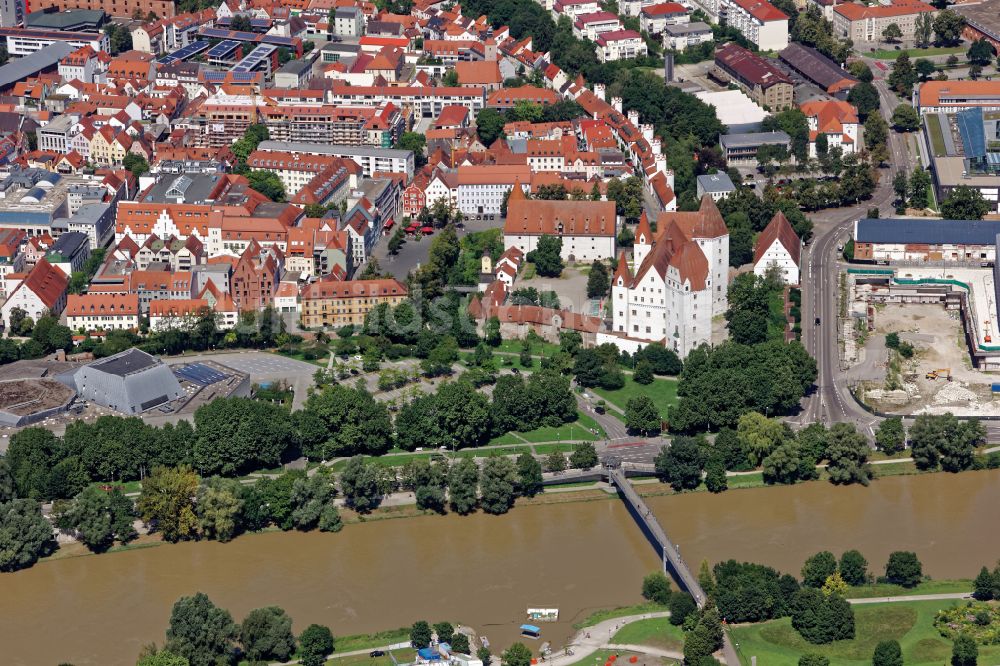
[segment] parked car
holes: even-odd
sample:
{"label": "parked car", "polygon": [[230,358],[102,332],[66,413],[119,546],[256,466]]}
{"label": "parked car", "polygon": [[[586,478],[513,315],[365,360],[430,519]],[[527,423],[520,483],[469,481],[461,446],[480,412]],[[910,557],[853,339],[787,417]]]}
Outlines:
{"label": "parked car", "polygon": [[379,649],[375,649],[370,652],[370,657],[373,658],[386,656],[384,651]]}

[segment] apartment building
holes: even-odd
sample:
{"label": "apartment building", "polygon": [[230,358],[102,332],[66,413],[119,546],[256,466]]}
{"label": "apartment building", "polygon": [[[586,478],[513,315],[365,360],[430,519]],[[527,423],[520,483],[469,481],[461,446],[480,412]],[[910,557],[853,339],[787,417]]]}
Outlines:
{"label": "apartment building", "polygon": [[257,152],[268,152],[291,153],[302,155],[327,156],[351,159],[360,166],[365,177],[371,178],[375,173],[405,173],[408,180],[412,178],[414,170],[414,157],[412,151],[386,148],[374,148],[366,146],[334,145],[315,143],[267,140],[258,145]]}
{"label": "apartment building", "polygon": [[349,324],[363,325],[367,312],[384,303],[393,308],[405,301],[408,295],[407,287],[400,281],[393,279],[378,279],[376,280],[320,281],[314,282],[306,286],[301,295],[301,323],[303,327],[314,328],[338,327]]}
{"label": "apartment building", "polygon": [[[300,190],[312,183],[315,178],[329,169],[342,170],[348,175],[347,187],[355,187],[361,171],[356,164],[344,159],[330,155],[319,155],[285,151],[269,150],[257,150],[249,155],[247,162],[252,169],[272,171],[278,175],[286,189],[286,195],[291,198],[295,197]],[[331,197],[338,200],[343,197],[335,193]]]}
{"label": "apartment building", "polygon": [[66,325],[73,331],[86,331],[139,330],[139,298],[137,294],[121,293],[91,293],[82,295],[72,294],[68,296],[65,312],[67,320]]}
{"label": "apartment building", "polygon": [[539,238],[544,235],[556,236],[562,239],[561,257],[566,261],[588,262],[613,258],[615,254],[615,240],[617,232],[617,220],[614,202],[539,200],[528,200],[520,190],[513,190],[508,201],[508,212],[504,226],[504,250],[515,248],[525,254],[536,249]]}
{"label": "apartment building", "polygon": [[270,139],[278,141],[310,142],[360,146],[369,145],[389,149],[399,140],[405,128],[404,116],[396,105],[388,103],[378,107],[348,107],[329,104],[313,105],[284,105],[260,109],[261,120],[268,127]]}
{"label": "apartment building", "polygon": [[863,5],[851,2],[840,4],[833,7],[832,20],[834,34],[840,39],[851,39],[856,44],[864,42],[882,42],[882,32],[891,24],[897,25],[900,29],[903,41],[914,41],[917,18],[924,14],[936,15],[935,7],[918,0],[895,0],[890,4]]}
{"label": "apartment building", "polygon": [[648,48],[643,37],[639,32],[632,30],[619,30],[600,34],[596,39],[598,59],[602,62],[608,62],[646,56],[648,52]]}
{"label": "apartment building", "polygon": [[714,74],[719,78],[737,83],[757,104],[775,112],[792,108],[794,85],[790,78],[767,60],[731,42],[716,50]]}
{"label": "apartment building", "polygon": [[478,87],[431,87],[395,86],[364,86],[334,85],[330,91],[331,103],[342,106],[381,106],[389,102],[400,108],[411,108],[414,114],[421,117],[436,118],[446,106],[455,105],[464,106],[475,114],[485,106],[486,98],[486,90]]}
{"label": "apartment building", "polygon": [[517,165],[461,166],[457,170],[457,201],[459,210],[466,215],[499,215],[507,193],[516,187],[526,191],[530,186],[530,169],[527,164]]}
{"label": "apartment building", "polygon": [[720,20],[724,19],[727,25],[740,31],[747,39],[755,44],[762,50],[780,51],[789,45],[788,16],[765,0],[720,0]]}

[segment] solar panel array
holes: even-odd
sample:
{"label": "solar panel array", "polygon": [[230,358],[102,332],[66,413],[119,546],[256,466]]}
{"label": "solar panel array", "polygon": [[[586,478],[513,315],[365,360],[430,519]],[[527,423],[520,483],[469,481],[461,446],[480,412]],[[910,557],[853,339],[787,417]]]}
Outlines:
{"label": "solar panel array", "polygon": [[214,28],[202,28],[199,35],[206,38],[219,38],[229,40],[237,40],[241,42],[254,42],[294,48],[295,42],[295,38],[281,36],[238,31],[231,31],[226,29]]}
{"label": "solar panel array", "polygon": [[265,44],[260,44],[244,58],[232,68],[233,73],[244,72],[252,72],[276,51],[277,47]]}
{"label": "solar panel array", "polygon": [[207,386],[226,379],[229,375],[223,373],[213,368],[201,363],[192,363],[185,366],[175,369],[175,373],[185,379],[203,386]]}
{"label": "solar panel array", "polygon": [[209,59],[222,59],[231,55],[241,44],[239,41],[231,40],[225,40],[212,47],[206,54]]}
{"label": "solar panel array", "polygon": [[193,57],[206,50],[210,47],[209,41],[195,41],[160,58],[157,62],[160,64],[167,65],[179,61],[183,61]]}

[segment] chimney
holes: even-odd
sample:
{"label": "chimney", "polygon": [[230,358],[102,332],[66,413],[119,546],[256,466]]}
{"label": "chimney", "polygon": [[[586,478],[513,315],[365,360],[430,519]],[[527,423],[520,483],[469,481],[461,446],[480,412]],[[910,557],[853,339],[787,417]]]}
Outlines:
{"label": "chimney", "polygon": [[623,111],[623,99],[620,97],[612,97],[611,104],[614,109],[620,113],[624,112]]}
{"label": "chimney", "polygon": [[646,141],[652,143],[654,136],[654,125],[650,124],[641,124],[640,127],[643,136]]}
{"label": "chimney", "polygon": [[595,84],[593,89],[594,93],[597,97],[603,101],[605,100],[606,88],[604,84]]}
{"label": "chimney", "polygon": [[640,122],[639,116],[639,112],[635,109],[631,109],[627,114],[628,121],[634,126],[638,127]]}

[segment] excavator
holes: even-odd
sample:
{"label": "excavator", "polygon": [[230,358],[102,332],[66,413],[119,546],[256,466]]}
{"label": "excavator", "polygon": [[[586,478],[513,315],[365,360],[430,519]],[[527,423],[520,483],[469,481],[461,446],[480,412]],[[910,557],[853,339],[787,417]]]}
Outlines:
{"label": "excavator", "polygon": [[939,378],[943,378],[948,381],[952,381],[952,377],[950,368],[946,368],[944,369],[940,369],[932,370],[926,373],[925,378],[931,380],[935,380]]}

